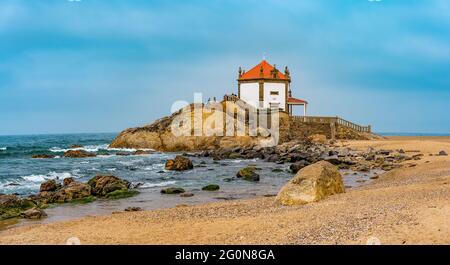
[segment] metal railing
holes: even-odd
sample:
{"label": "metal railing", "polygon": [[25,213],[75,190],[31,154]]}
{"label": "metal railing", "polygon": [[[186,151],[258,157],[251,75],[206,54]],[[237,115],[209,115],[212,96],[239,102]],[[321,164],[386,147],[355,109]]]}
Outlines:
{"label": "metal railing", "polygon": [[361,132],[371,133],[371,126],[361,126],[346,120],[339,117],[333,117],[311,116],[291,116],[291,117],[294,121],[298,121],[308,123],[318,123],[331,124],[335,124],[352,129],[356,131]]}

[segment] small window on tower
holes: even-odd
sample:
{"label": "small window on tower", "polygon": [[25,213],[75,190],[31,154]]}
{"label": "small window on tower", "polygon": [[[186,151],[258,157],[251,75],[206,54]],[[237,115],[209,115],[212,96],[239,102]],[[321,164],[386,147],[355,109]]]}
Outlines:
{"label": "small window on tower", "polygon": [[277,91],[272,91],[271,90],[270,95],[279,95],[279,92]]}

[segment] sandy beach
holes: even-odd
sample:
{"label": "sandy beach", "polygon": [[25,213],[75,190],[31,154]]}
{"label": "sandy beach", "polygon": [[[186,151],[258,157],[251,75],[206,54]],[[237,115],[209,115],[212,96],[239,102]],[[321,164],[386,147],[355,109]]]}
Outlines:
{"label": "sandy beach", "polygon": [[8,229],[0,233],[0,244],[66,244],[67,238],[76,237],[80,239],[81,244],[365,244],[369,238],[375,237],[383,244],[450,244],[450,156],[435,156],[439,151],[444,150],[450,154],[450,137],[389,137],[383,140],[359,141],[341,141],[341,145],[363,150],[369,147],[377,149],[402,149],[406,152],[425,154],[421,160],[412,162],[408,160],[402,168],[392,170],[382,175],[376,180],[362,187],[347,189],[346,193],[331,196],[321,201],[301,206],[287,207],[275,205],[273,197],[212,203],[193,206],[180,205],[174,208],[139,212],[120,212],[109,216],[87,217],[81,219]]}

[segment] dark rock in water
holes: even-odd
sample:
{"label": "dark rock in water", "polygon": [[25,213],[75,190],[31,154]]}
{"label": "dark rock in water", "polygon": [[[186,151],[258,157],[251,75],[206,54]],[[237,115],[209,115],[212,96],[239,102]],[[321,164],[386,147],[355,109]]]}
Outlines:
{"label": "dark rock in water", "polygon": [[273,169],[272,168],[272,172],[276,173],[279,172],[283,172],[283,169],[277,168]]}
{"label": "dark rock in water", "polygon": [[40,219],[46,217],[47,215],[43,210],[35,207],[27,210],[21,213],[21,217],[25,218],[26,219]]}
{"label": "dark rock in water", "polygon": [[85,151],[83,150],[68,150],[68,151],[64,153],[64,157],[73,158],[80,158],[95,157],[96,155]]}
{"label": "dark rock in water", "polygon": [[225,178],[222,180],[226,182],[230,182],[236,179],[234,178]]}
{"label": "dark rock in water", "polygon": [[255,182],[260,180],[260,176],[256,173],[255,174],[256,168],[254,167],[247,167],[242,169],[237,173],[237,177],[246,180],[251,181],[255,181]]}
{"label": "dark rock in water", "polygon": [[163,194],[178,194],[185,193],[185,190],[183,188],[169,187],[171,188],[162,189],[161,192]]}
{"label": "dark rock in water", "polygon": [[209,185],[202,187],[202,190],[205,191],[216,191],[220,189],[220,186],[215,184],[210,184],[212,185]]}
{"label": "dark rock in water", "polygon": [[165,173],[165,171],[161,171],[163,170],[156,172],[160,174],[162,173]]}
{"label": "dark rock in water", "polygon": [[140,207],[128,207],[123,210],[127,212],[133,212],[140,211],[144,210]]}
{"label": "dark rock in water", "polygon": [[151,151],[143,150],[135,150],[137,151],[133,152],[133,155],[144,155],[153,153]]}
{"label": "dark rock in water", "polygon": [[54,155],[44,154],[36,154],[38,155],[33,155],[32,158],[35,159],[50,159],[55,157]]}
{"label": "dark rock in water", "polygon": [[175,159],[171,159],[166,162],[165,167],[166,170],[170,170],[181,171],[193,169],[193,164],[191,160],[185,157],[181,156],[176,156]]}
{"label": "dark rock in water", "polygon": [[50,180],[43,182],[40,186],[40,192],[49,191],[55,191],[57,188],[56,181],[54,180]]}
{"label": "dark rock in water", "polygon": [[448,154],[443,150],[439,152],[438,155],[441,156],[447,156]]}
{"label": "dark rock in water", "polygon": [[180,197],[192,197],[195,195],[192,193],[184,193],[180,194]]}
{"label": "dark rock in water", "polygon": [[75,181],[74,180],[72,177],[67,177],[69,178],[65,178],[63,181],[63,186],[67,186],[71,183]]}
{"label": "dark rock in water", "polygon": [[88,185],[92,188],[92,194],[98,196],[105,196],[109,193],[114,192],[119,190],[123,191],[127,191],[130,187],[131,183],[118,177],[110,175],[97,175],[97,176],[88,181]]}
{"label": "dark rock in water", "polygon": [[124,152],[118,152],[117,151],[116,156],[130,156],[131,154],[132,153]]}

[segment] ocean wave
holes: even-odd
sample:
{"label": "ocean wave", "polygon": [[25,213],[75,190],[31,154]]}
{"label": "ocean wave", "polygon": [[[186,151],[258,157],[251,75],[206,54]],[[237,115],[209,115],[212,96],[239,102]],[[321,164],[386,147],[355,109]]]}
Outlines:
{"label": "ocean wave", "polygon": [[42,182],[53,179],[61,180],[68,177],[79,178],[80,176],[66,172],[50,172],[47,174],[35,174],[24,176],[22,176],[12,180],[8,180],[0,181],[0,192],[23,192],[27,193],[31,192],[38,191]]}
{"label": "ocean wave", "polygon": [[151,166],[147,166],[142,169],[148,171],[163,170],[165,165],[165,164],[155,163],[157,164],[152,164]]}
{"label": "ocean wave", "polygon": [[154,151],[154,149],[144,148],[137,149],[133,148],[110,148],[108,144],[102,144],[100,145],[89,145],[81,147],[73,148],[69,148],[53,147],[49,149],[49,151],[54,152],[66,152],[72,150],[82,150],[88,152],[97,152],[101,150],[107,151],[128,152],[134,152],[138,150],[149,151]]}
{"label": "ocean wave", "polygon": [[75,174],[72,174],[68,172],[63,172],[59,173],[55,172],[49,172],[49,173],[45,175],[39,174],[34,174],[26,176],[22,176],[21,178],[26,181],[40,183],[49,180],[53,179],[57,180],[72,177],[77,178],[79,177]]}
{"label": "ocean wave", "polygon": [[82,150],[88,152],[97,152],[100,150],[106,150],[108,149],[108,145],[107,144],[103,144],[101,145],[88,145],[83,147],[71,148],[67,148],[53,147],[49,149],[49,151],[54,152],[66,152],[72,150]]}
{"label": "ocean wave", "polygon": [[154,183],[144,183],[144,184],[139,187],[141,188],[147,188],[158,187],[162,187],[175,184],[177,182],[175,181],[164,181],[166,182]]}
{"label": "ocean wave", "polygon": [[7,150],[7,147],[0,147],[0,151],[4,151]]}

